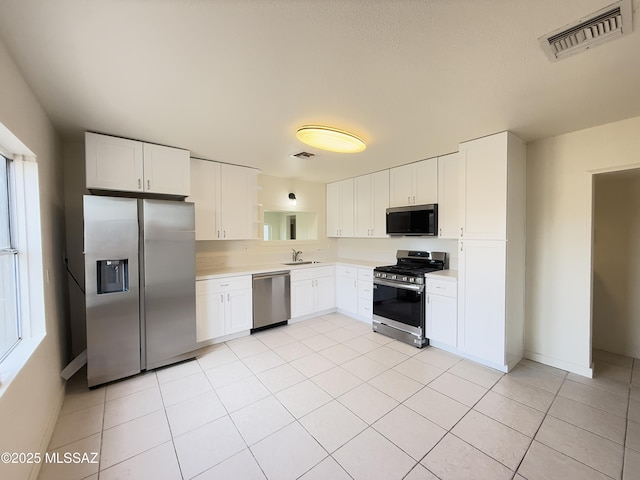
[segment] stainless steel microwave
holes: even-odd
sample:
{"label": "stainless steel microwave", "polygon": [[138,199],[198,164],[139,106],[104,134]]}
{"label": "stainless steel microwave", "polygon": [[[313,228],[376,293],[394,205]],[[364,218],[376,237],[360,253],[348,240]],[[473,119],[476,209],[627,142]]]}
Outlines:
{"label": "stainless steel microwave", "polygon": [[401,207],[388,208],[386,214],[386,234],[393,236],[436,236],[438,229],[438,204],[426,204]]}

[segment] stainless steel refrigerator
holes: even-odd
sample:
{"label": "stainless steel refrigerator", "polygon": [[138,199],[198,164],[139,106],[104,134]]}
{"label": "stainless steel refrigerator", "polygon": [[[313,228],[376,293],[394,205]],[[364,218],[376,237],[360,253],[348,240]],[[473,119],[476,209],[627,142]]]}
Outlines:
{"label": "stainless steel refrigerator", "polygon": [[180,201],[156,200],[84,195],[84,235],[88,386],[95,386],[189,358],[196,347],[195,292],[195,241],[193,204]]}

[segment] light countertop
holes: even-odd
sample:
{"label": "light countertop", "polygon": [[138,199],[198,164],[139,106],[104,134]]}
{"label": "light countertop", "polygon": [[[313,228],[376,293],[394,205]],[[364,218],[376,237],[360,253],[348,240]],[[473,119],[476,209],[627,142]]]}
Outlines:
{"label": "light countertop", "polygon": [[241,275],[247,275],[300,269],[305,268],[315,268],[325,266],[332,266],[342,264],[372,268],[380,265],[380,262],[376,262],[361,260],[338,258],[327,260],[322,260],[317,263],[292,265],[287,265],[283,263],[276,263],[252,265],[247,265],[235,267],[231,267],[223,266],[196,270],[196,280],[204,280]]}
{"label": "light countertop", "polygon": [[426,278],[432,278],[440,280],[444,280],[455,281],[457,280],[457,270],[444,270],[440,271],[432,272],[426,274]]}

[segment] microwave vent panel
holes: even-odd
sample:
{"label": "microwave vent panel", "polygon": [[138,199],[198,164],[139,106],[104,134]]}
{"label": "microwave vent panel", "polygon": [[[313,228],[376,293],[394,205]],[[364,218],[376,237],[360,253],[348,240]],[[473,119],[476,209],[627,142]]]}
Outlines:
{"label": "microwave vent panel", "polygon": [[632,0],[621,0],[578,21],[543,36],[538,39],[548,58],[553,62],[560,60],[574,54],[587,50],[592,47],[620,37],[632,32]]}

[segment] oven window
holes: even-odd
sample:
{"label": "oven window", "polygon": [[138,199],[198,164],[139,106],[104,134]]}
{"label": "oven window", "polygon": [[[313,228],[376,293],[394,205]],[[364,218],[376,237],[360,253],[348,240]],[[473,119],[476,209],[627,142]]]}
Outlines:
{"label": "oven window", "polygon": [[374,284],[373,314],[416,327],[423,326],[425,310],[423,302],[424,293],[384,285]]}

